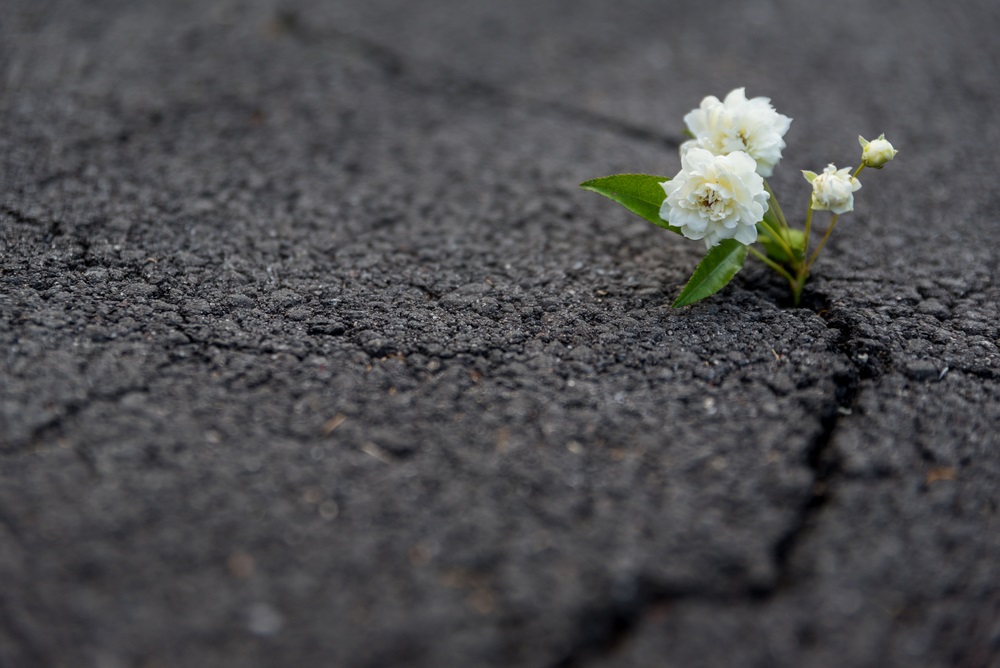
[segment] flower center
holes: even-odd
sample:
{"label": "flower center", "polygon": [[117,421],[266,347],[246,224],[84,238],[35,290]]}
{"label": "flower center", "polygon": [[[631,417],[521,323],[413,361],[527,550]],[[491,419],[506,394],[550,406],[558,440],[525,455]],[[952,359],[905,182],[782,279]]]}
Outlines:
{"label": "flower center", "polygon": [[726,199],[720,196],[716,188],[710,185],[707,185],[700,189],[696,196],[696,200],[698,205],[709,218],[714,221],[725,219],[728,215]]}

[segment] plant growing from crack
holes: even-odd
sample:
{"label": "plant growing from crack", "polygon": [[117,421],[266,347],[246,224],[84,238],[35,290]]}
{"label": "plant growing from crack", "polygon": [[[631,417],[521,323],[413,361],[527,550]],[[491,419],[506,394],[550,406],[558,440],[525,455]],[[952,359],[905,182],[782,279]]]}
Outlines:
{"label": "plant growing from crack", "polygon": [[[861,165],[853,172],[830,165],[821,173],[802,172],[813,188],[802,229],[793,228],[788,222],[773,190],[766,181],[780,160],[791,118],[777,113],[767,97],[747,98],[743,87],[730,92],[722,101],[712,95],[703,99],[700,106],[683,117],[690,140],[680,145],[681,169],[674,178],[643,174],[619,174],[586,181],[580,187],[606,196],[654,224],[694,240],[703,240],[708,251],[672,306],[679,307],[697,302],[722,289],[740,270],[750,253],[789,282],[793,304],[797,305],[812,268],[831,235],[840,216],[853,210],[855,192],[862,187],[858,177],[865,167],[880,169],[898,153],[883,135],[870,142],[859,136],[862,151]],[[831,219],[818,245],[809,253],[814,211],[831,211]],[[753,247],[758,241],[764,250]]]}

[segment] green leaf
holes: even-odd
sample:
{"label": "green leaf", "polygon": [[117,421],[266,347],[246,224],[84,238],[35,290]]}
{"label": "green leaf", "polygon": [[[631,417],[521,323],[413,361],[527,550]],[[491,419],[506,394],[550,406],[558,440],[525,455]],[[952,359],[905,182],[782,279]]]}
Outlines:
{"label": "green leaf", "polygon": [[712,248],[702,260],[674,303],[673,308],[685,306],[701,300],[721,290],[741,269],[748,254],[748,247],[734,239],[727,239]]}
{"label": "green leaf", "polygon": [[596,192],[617,202],[629,210],[655,225],[680,234],[680,229],[670,225],[658,215],[666,195],[660,183],[671,180],[667,177],[642,174],[620,174],[590,180],[581,184],[580,188]]}

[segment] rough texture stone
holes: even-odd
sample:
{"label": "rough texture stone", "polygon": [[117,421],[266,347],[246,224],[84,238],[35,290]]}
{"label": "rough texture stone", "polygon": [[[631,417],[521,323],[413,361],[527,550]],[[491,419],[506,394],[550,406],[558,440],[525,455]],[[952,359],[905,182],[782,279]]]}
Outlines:
{"label": "rough texture stone", "polygon": [[[667,10],[652,3],[321,2],[13,2],[0,23],[0,579],[0,666],[672,666],[992,666],[1000,659],[1000,478],[996,266],[995,125],[998,10],[985,0],[951,6],[860,3],[726,2]],[[895,163],[866,176],[855,214],[844,218],[806,293],[806,308],[789,309],[781,285],[753,263],[722,294],[688,309],[669,308],[701,251],[575,186],[584,179],[624,171],[673,174],[682,115],[706,96],[741,85],[795,119],[774,188],[806,198],[799,170],[857,163],[856,135],[887,134],[901,151]]]}

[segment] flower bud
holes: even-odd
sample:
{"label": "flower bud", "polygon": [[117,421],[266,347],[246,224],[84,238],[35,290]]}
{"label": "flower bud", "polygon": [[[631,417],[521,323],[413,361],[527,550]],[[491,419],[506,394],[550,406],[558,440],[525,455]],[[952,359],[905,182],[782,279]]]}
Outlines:
{"label": "flower bud", "polygon": [[838,170],[831,162],[821,175],[808,171],[803,171],[803,176],[814,186],[811,201],[811,208],[815,210],[828,210],[837,215],[853,211],[854,199],[853,193],[861,188],[861,183],[855,177],[850,174],[850,167]]}
{"label": "flower bud", "polygon": [[885,135],[883,134],[876,139],[870,142],[859,136],[859,142],[863,149],[862,161],[865,166],[878,169],[882,168],[884,164],[893,159],[898,151],[894,149],[891,143],[885,139]]}

